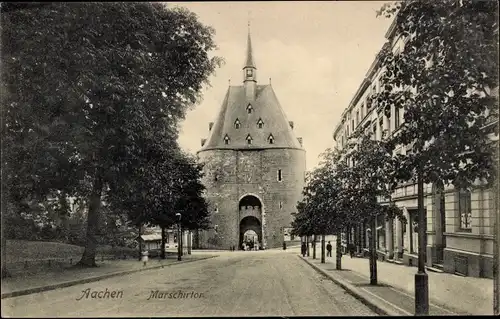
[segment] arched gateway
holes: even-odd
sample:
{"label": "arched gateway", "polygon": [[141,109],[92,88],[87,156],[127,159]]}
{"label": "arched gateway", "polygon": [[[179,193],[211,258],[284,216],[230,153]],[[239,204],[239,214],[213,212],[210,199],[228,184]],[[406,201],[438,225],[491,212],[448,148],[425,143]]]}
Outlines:
{"label": "arched gateway", "polygon": [[262,205],[259,199],[252,195],[247,195],[240,200],[239,205],[239,221],[240,219],[239,228],[239,249],[242,249],[242,245],[245,239],[247,239],[252,235],[250,234],[255,234],[257,238],[253,238],[254,244],[256,239],[261,246],[262,244]]}

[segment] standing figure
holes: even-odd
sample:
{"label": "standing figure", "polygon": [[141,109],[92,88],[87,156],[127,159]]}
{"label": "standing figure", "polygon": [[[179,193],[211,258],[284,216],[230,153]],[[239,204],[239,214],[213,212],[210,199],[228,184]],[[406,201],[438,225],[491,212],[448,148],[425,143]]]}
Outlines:
{"label": "standing figure", "polygon": [[307,249],[306,243],[304,242],[302,242],[301,247],[301,252],[303,256],[304,257],[305,257]]}
{"label": "standing figure", "polygon": [[349,249],[350,257],[352,258],[354,257],[355,249],[355,245],[352,243],[349,244]]}
{"label": "standing figure", "polygon": [[332,246],[329,240],[327,246],[326,244],[327,253],[327,257],[332,257]]}

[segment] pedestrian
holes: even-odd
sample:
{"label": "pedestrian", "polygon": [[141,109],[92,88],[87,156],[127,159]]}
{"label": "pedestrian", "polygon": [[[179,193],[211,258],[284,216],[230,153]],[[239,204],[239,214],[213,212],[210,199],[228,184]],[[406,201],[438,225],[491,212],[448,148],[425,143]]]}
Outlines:
{"label": "pedestrian", "polygon": [[354,257],[355,249],[355,245],[352,243],[349,244],[349,249],[350,257],[352,258]]}
{"label": "pedestrian", "polygon": [[301,247],[301,252],[303,256],[304,258],[306,254],[307,247],[305,242],[302,242]]}
{"label": "pedestrian", "polygon": [[327,251],[327,257],[332,257],[332,246],[329,240],[328,243],[326,247]]}

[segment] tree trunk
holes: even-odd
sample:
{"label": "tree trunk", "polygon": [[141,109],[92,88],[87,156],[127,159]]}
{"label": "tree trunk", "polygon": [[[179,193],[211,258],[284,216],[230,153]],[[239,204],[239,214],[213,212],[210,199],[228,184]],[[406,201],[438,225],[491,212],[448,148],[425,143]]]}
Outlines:
{"label": "tree trunk", "polygon": [[162,226],[161,229],[161,256],[160,254],[161,259],[166,259],[165,244],[166,246],[166,231],[164,226]]}
{"label": "tree trunk", "polygon": [[78,265],[88,267],[97,267],[95,260],[97,244],[97,240],[96,236],[98,229],[99,217],[101,205],[101,198],[103,186],[103,182],[100,169],[96,173],[95,179],[93,183],[93,187],[92,192],[90,195],[89,206],[87,220],[87,226],[86,243],[84,252],[81,259],[78,263]]}
{"label": "tree trunk", "polygon": [[141,261],[142,251],[142,246],[143,243],[141,238],[142,234],[142,224],[139,224],[138,229],[138,237],[139,247],[138,245],[139,250],[138,255],[138,260]]}
{"label": "tree trunk", "polygon": [[184,230],[181,230],[180,237],[180,242],[181,252],[181,256],[184,256]]}
{"label": "tree trunk", "polygon": [[325,235],[322,235],[321,244],[321,263],[325,263]]}
{"label": "tree trunk", "polygon": [[310,253],[309,240],[309,236],[306,236],[306,253],[307,257],[310,257]]}
{"label": "tree trunk", "polygon": [[337,270],[341,270],[342,269],[341,264],[342,253],[341,236],[342,233],[341,230],[339,230],[337,231],[336,246],[336,268]]}
{"label": "tree trunk", "polygon": [[312,235],[314,236],[313,239],[313,259],[316,259],[316,235]]}
{"label": "tree trunk", "polygon": [[[6,259],[7,255],[7,248],[6,250],[7,245],[6,241],[7,241],[5,234],[5,225],[2,225],[3,230],[2,228],[1,235],[1,248],[2,246],[1,253],[1,261],[2,265],[1,272],[1,278],[6,278],[11,276],[7,269]],[[4,211],[8,207],[3,207]]]}
{"label": "tree trunk", "polygon": [[370,285],[377,285],[377,262],[376,241],[376,217],[371,218],[370,227],[371,230],[370,235],[369,242],[370,260],[369,258],[370,264]]}
{"label": "tree trunk", "polygon": [[352,239],[351,238],[351,230],[349,226],[347,227],[346,228],[346,250],[348,254],[350,251],[350,247]]}

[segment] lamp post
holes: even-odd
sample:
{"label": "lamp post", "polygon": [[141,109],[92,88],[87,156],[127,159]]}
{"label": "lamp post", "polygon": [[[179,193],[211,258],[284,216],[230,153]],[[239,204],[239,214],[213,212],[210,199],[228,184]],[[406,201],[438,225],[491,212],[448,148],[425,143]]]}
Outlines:
{"label": "lamp post", "polygon": [[176,213],[176,215],[178,219],[178,241],[177,239],[178,247],[178,261],[180,261],[182,260],[181,255],[182,250],[182,246],[181,235],[182,237],[181,228],[181,219],[182,215],[180,213]]}
{"label": "lamp post", "polygon": [[[500,315],[500,248],[500,200],[499,196],[500,180],[500,170],[497,169],[497,174],[495,184],[493,188],[494,198],[494,215],[495,213],[494,237],[493,268],[493,278],[494,276],[493,285],[494,283],[493,292],[493,314],[497,316]],[[500,145],[498,145],[499,141],[497,136],[496,157],[497,165],[500,158]]]}
{"label": "lamp post", "polygon": [[426,233],[426,221],[424,209],[424,188],[422,174],[422,168],[419,166],[417,174],[417,190],[418,196],[417,200],[418,210],[418,271],[415,275],[415,316],[429,315],[428,282],[428,276],[425,270],[425,265],[426,249],[425,245]]}

